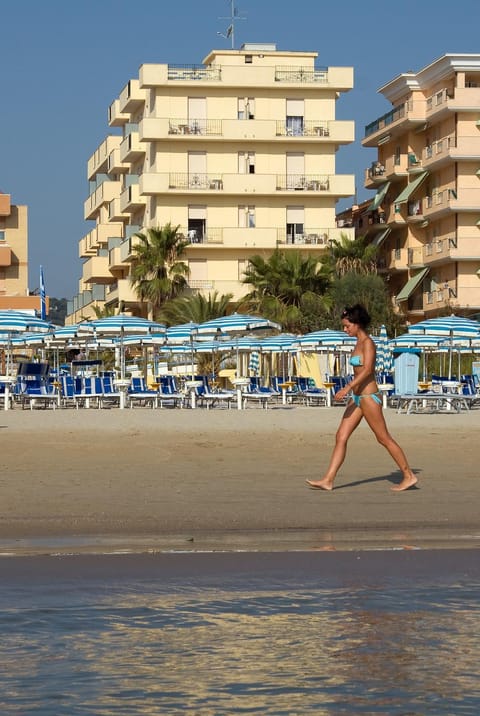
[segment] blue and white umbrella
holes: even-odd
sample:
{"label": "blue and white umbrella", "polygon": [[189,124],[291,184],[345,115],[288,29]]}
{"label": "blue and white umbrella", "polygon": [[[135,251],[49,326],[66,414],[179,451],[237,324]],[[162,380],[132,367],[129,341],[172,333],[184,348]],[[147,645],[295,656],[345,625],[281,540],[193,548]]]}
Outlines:
{"label": "blue and white umbrella", "polygon": [[262,317],[245,314],[232,313],[233,314],[215,319],[199,324],[198,329],[198,335],[230,335],[243,334],[266,330],[281,330],[281,325]]}
{"label": "blue and white umbrella", "polygon": [[257,376],[259,372],[260,364],[260,355],[258,351],[252,351],[249,358],[248,369],[253,376]]}
{"label": "blue and white umbrella", "polygon": [[79,334],[86,333],[92,335],[95,339],[103,337],[115,337],[119,339],[118,341],[120,353],[120,376],[122,380],[125,378],[125,337],[129,335],[139,336],[142,335],[156,336],[162,339],[165,337],[166,329],[166,325],[138,317],[132,316],[125,314],[124,314],[97,319],[79,324],[78,329]]}
{"label": "blue and white umbrella", "polygon": [[450,342],[448,376],[450,380],[452,373],[452,357],[454,349],[454,343],[456,338],[469,338],[473,340],[480,338],[480,323],[474,320],[457,316],[452,314],[451,316],[428,319],[413,325],[409,327],[409,333],[416,335],[420,334],[438,336],[448,338]]}
{"label": "blue and white umbrella", "polygon": [[295,343],[303,350],[307,350],[320,351],[324,349],[328,351],[332,350],[338,350],[346,348],[353,348],[356,342],[355,338],[349,337],[345,332],[328,329],[316,331],[297,337]]}
{"label": "blue and white umbrella", "polygon": [[198,327],[198,337],[207,336],[220,338],[229,336],[236,337],[235,342],[235,346],[237,354],[237,375],[239,375],[239,355],[240,351],[239,342],[239,336],[242,334],[250,334],[265,331],[276,330],[281,331],[281,325],[263,317],[246,314],[233,313],[233,314],[215,319],[202,323]]}
{"label": "blue and white umbrella", "polygon": [[379,373],[391,372],[393,363],[392,350],[391,350],[387,333],[386,327],[382,324],[378,337],[375,338],[376,350],[376,360],[375,371]]}
{"label": "blue and white umbrella", "polygon": [[19,311],[9,309],[5,310],[0,310],[0,333],[4,338],[4,343],[7,347],[6,375],[9,376],[11,360],[11,349],[13,337],[26,333],[40,333],[45,334],[51,329],[52,324],[34,315]]}

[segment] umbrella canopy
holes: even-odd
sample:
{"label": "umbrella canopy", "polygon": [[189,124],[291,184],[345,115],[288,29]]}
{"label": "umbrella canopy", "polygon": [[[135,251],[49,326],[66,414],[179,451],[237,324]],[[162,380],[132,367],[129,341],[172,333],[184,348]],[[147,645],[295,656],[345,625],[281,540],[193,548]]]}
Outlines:
{"label": "umbrella canopy", "polygon": [[328,329],[316,331],[298,337],[295,342],[303,350],[320,350],[324,348],[328,350],[344,347],[348,347],[353,348],[356,342],[355,338],[348,336],[345,332]]}
{"label": "umbrella canopy", "polygon": [[210,335],[212,336],[217,334],[232,335],[244,333],[249,333],[262,330],[281,330],[281,325],[262,317],[245,314],[232,313],[233,314],[215,319],[199,324],[198,329],[198,335]]}
{"label": "umbrella canopy", "polygon": [[258,331],[275,330],[281,331],[281,325],[262,317],[245,314],[232,313],[233,314],[201,323],[198,327],[198,337],[207,336],[220,338],[223,336],[235,336],[235,347],[237,354],[237,377],[239,374],[239,352],[240,354],[239,337],[242,334],[250,334]]}
{"label": "umbrella canopy", "polygon": [[391,371],[393,362],[392,357],[392,351],[389,342],[386,327],[382,324],[379,335],[375,340],[376,346],[376,360],[375,371],[381,373]]}
{"label": "umbrella canopy", "polygon": [[10,371],[12,338],[24,333],[46,333],[51,329],[52,324],[36,316],[24,312],[8,309],[6,310],[0,310],[0,332],[4,337],[4,343],[8,348],[7,353],[6,372],[8,376]]}
{"label": "umbrella canopy", "polygon": [[79,334],[85,333],[89,333],[93,335],[95,339],[98,337],[117,337],[120,351],[120,376],[122,380],[125,378],[125,337],[129,335],[138,336],[154,335],[162,339],[165,337],[166,331],[165,325],[146,319],[125,314],[119,314],[119,315],[102,318],[79,324],[78,329]]}
{"label": "umbrella canopy", "polygon": [[168,327],[166,330],[166,341],[168,345],[179,344],[186,343],[194,338],[197,334],[198,324],[194,322],[189,322],[189,323]]}
{"label": "umbrella canopy", "polygon": [[474,320],[457,316],[452,314],[452,316],[432,318],[410,326],[409,333],[416,335],[420,333],[426,335],[438,336],[450,339],[448,377],[450,380],[452,373],[452,357],[454,349],[454,340],[461,337],[469,338],[473,340],[480,338],[480,323]]}
{"label": "umbrella canopy", "polygon": [[474,320],[457,316],[452,314],[451,316],[433,318],[411,325],[408,332],[411,334],[420,334],[450,337],[465,336],[476,337],[480,336],[480,323]]}

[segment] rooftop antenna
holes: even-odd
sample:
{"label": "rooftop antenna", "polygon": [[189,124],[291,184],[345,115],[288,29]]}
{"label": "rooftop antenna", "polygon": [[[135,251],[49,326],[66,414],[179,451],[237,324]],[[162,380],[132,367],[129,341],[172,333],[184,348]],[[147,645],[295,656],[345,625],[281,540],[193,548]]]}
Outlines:
{"label": "rooftop antenna", "polygon": [[231,48],[234,49],[235,26],[235,22],[239,20],[244,20],[247,18],[240,15],[238,9],[235,7],[234,0],[227,0],[230,4],[230,16],[224,17],[220,17],[217,19],[224,20],[229,20],[230,23],[225,32],[226,33],[217,32],[217,34],[225,39],[231,38]]}

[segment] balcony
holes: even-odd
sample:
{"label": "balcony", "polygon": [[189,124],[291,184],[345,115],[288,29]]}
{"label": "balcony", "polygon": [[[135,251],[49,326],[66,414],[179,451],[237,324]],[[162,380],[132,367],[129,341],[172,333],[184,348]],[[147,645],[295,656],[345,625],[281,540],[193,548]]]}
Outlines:
{"label": "balcony", "polygon": [[123,233],[123,224],[111,222],[98,224],[89,232],[83,237],[79,243],[79,257],[84,258],[97,255],[98,249],[102,246],[106,246],[110,238],[114,236],[122,237]]}
{"label": "balcony", "polygon": [[84,219],[86,220],[95,219],[101,207],[108,204],[120,195],[121,185],[120,181],[103,181],[100,185],[89,197],[84,204]]}
{"label": "balcony", "polygon": [[88,179],[92,181],[98,173],[108,173],[108,160],[110,153],[120,146],[121,136],[109,135],[99,146],[88,161],[87,170]]}
{"label": "balcony", "polygon": [[120,196],[120,208],[122,212],[131,213],[136,211],[146,205],[146,199],[140,195],[138,184],[132,184],[123,190]]}
{"label": "balcony", "polygon": [[120,102],[117,98],[110,106],[108,112],[108,120],[109,126],[123,127],[129,120],[129,113],[122,113],[120,109]]}
{"label": "balcony", "polygon": [[120,158],[120,146],[109,153],[109,157],[108,155],[107,172],[109,174],[114,174],[127,173],[130,168],[130,162],[122,162]]}
{"label": "balcony", "polygon": [[185,81],[189,82],[194,81],[214,81],[216,82],[221,80],[221,67],[217,66],[189,65],[170,65],[169,63],[167,71],[167,80],[180,81]]}
{"label": "balcony", "polygon": [[131,114],[137,111],[145,104],[146,96],[146,90],[140,88],[138,80],[131,79],[126,85],[121,92],[119,98],[119,109],[121,113],[126,113]]}
{"label": "balcony", "polygon": [[297,66],[286,65],[288,66],[276,66],[274,70],[274,81],[280,83],[303,85],[320,85],[330,89],[335,89],[339,91],[344,91],[352,89],[353,85],[353,69],[348,67],[327,67]]}
{"label": "balcony", "polygon": [[10,266],[12,262],[11,260],[12,256],[11,248],[3,242],[0,246],[0,267],[4,268]]}
{"label": "balcony", "polygon": [[424,257],[424,247],[416,247],[412,248],[408,248],[407,252],[408,260],[408,265],[409,269],[423,268],[425,266]]}
{"label": "balcony", "polygon": [[137,293],[133,288],[129,279],[119,279],[111,285],[106,291],[105,300],[106,305],[115,305],[122,301],[126,304],[138,304],[139,300]]}
{"label": "balcony", "polygon": [[111,283],[112,277],[109,271],[109,264],[108,255],[106,256],[93,256],[84,262],[82,269],[82,280],[86,283]]}
{"label": "balcony", "polygon": [[412,223],[423,222],[425,219],[423,214],[422,203],[423,202],[419,199],[416,200],[408,201],[407,206],[407,219],[408,223]]}
{"label": "balcony", "polygon": [[325,192],[329,190],[330,186],[330,179],[328,175],[290,175],[276,175],[276,187],[277,191],[298,191]]}
{"label": "balcony", "polygon": [[362,146],[376,146],[380,143],[386,142],[395,136],[406,131],[420,126],[425,123],[425,100],[409,100],[394,108],[365,127],[365,135],[362,141]]}
{"label": "balcony", "polygon": [[385,167],[380,161],[375,161],[365,170],[365,174],[364,183],[365,188],[375,188],[379,184],[385,183],[386,171]]}
{"label": "balcony", "polygon": [[222,136],[222,119],[182,119],[170,119],[168,125],[168,134],[178,136]]}
{"label": "balcony", "polygon": [[199,191],[219,191],[223,190],[223,180],[222,176],[218,174],[196,173],[169,173],[169,189]]}
{"label": "balcony", "polygon": [[145,154],[145,145],[139,141],[139,133],[135,131],[130,133],[125,137],[120,145],[120,162],[132,162],[144,156]]}
{"label": "balcony", "polygon": [[323,139],[340,144],[346,144],[354,141],[354,122],[348,121],[322,120],[317,119],[311,120],[303,119],[302,122],[295,125],[286,118],[285,120],[277,120],[275,123],[275,133],[277,137],[300,138],[317,139]]}
{"label": "balcony", "polygon": [[120,203],[120,195],[111,201],[109,205],[109,217],[110,221],[116,221],[116,222],[129,220],[130,214],[124,211],[122,211]]}

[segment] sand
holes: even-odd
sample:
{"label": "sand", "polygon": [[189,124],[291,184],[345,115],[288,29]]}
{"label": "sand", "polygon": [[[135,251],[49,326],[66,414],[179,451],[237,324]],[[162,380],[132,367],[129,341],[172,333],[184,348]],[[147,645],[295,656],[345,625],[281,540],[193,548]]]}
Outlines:
{"label": "sand", "polygon": [[430,415],[397,415],[393,409],[385,410],[389,429],[403,447],[419,480],[418,488],[396,494],[389,489],[401,476],[387,452],[377,444],[367,425],[362,424],[351,439],[348,454],[332,493],[307,489],[305,479],[319,477],[328,460],[342,408],[277,407],[266,411],[255,407],[247,410],[111,409],[14,410],[1,413],[0,423],[1,459],[0,554],[38,554],[234,550],[261,551],[447,548],[476,548],[480,546],[479,411]]}

